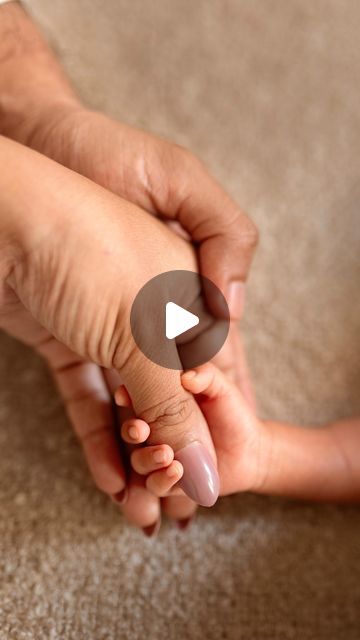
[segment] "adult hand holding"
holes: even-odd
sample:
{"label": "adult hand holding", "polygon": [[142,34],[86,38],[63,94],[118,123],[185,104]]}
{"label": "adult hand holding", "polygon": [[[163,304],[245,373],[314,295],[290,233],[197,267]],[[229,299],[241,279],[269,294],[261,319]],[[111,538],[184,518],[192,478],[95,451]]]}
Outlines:
{"label": "adult hand holding", "polygon": [[[224,294],[228,302],[231,317],[234,321],[241,317],[244,301],[245,285],[257,240],[257,228],[207,171],[202,162],[188,151],[176,145],[118,122],[84,107],[74,93],[55,57],[38,31],[21,7],[14,2],[0,9],[0,61],[2,48],[7,52],[0,67],[0,98],[3,94],[1,128],[6,135],[36,149],[154,215],[177,222],[197,247],[197,256],[200,272],[211,280]],[[254,406],[253,397],[243,351],[236,331],[232,331],[226,347],[216,361],[236,379],[249,403]],[[213,311],[221,314],[221,305]],[[211,304],[217,306],[213,298]]]}
{"label": "adult hand holding", "polygon": [[[209,175],[199,160],[182,148],[126,126],[85,108],[76,97],[56,59],[34,25],[17,2],[0,7],[0,132],[33,147],[156,215],[179,222],[197,245],[200,269],[227,295],[233,318],[240,317],[244,298],[244,286],[257,238],[256,228]],[[94,414],[101,398],[102,421],[110,424],[110,396],[104,385],[103,375],[94,363],[86,362],[87,376],[79,375],[76,369],[64,368],[60,388],[65,398],[70,387],[81,386],[82,392],[88,394],[89,415]],[[230,331],[230,338],[217,359],[217,363],[239,381],[244,394],[249,402],[253,403],[251,390],[241,343],[235,328]],[[113,443],[109,441],[100,454],[91,456],[93,473],[100,485],[121,495]],[[174,517],[186,517],[195,507],[185,498],[169,498],[164,503],[165,509]],[[66,357],[64,345],[51,341],[45,350],[52,353],[48,358],[53,369],[63,360],[74,358],[70,351]],[[84,424],[85,420],[80,407],[76,410],[69,413],[73,423]],[[137,215],[139,209],[133,208],[133,214]]]}
{"label": "adult hand holding", "polygon": [[[32,319],[31,331],[42,352],[49,357],[49,350],[58,348],[52,341],[52,336],[71,351],[58,368],[58,373],[82,365],[82,358],[119,372],[127,387],[136,413],[151,424],[151,443],[166,442],[177,452],[195,442],[202,443],[185,472],[194,479],[191,497],[201,504],[210,505],[216,500],[218,491],[215,456],[205,420],[191,395],[181,387],[179,371],[167,370],[149,361],[136,346],[131,334],[129,318],[132,303],[139,289],[151,278],[163,272],[178,269],[196,271],[196,259],[192,247],[158,220],[86,179],[35,152],[4,138],[0,138],[0,163],[3,167],[0,178],[0,237],[3,246],[1,272],[2,291],[0,325],[28,342],[29,323]],[[104,448],[101,438],[109,436],[106,429],[91,416],[79,435],[98,474],[102,474],[101,465],[104,460],[92,461]],[[63,391],[65,395],[71,391],[67,376]],[[204,471],[209,485],[202,486],[201,475]]]}

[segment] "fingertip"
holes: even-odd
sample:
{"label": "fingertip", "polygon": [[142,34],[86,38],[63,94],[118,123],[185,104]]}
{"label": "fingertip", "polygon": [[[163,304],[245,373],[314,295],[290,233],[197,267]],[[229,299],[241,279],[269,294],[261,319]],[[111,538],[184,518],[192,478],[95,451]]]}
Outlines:
{"label": "fingertip", "polygon": [[181,378],[184,380],[191,380],[195,378],[197,374],[197,372],[195,369],[192,369],[185,371],[181,374]]}
{"label": "fingertip", "polygon": [[206,385],[211,365],[208,363],[207,365],[203,365],[201,368],[189,370],[183,373],[181,377],[181,381],[184,388],[189,391],[195,394],[201,393]]}
{"label": "fingertip", "polygon": [[150,428],[148,424],[144,421],[139,419],[129,419],[122,424],[121,431],[121,436],[126,443],[131,444],[140,444],[146,441],[149,436],[150,432]]}
{"label": "fingertip", "polygon": [[114,400],[116,405],[120,407],[130,407],[132,406],[131,399],[128,392],[127,391],[126,387],[123,385],[121,385],[115,390],[114,395]]}
{"label": "fingertip", "polygon": [[167,468],[155,471],[149,474],[146,480],[146,486],[148,490],[158,497],[163,497],[169,493],[181,478],[184,471],[180,462],[174,460]]}
{"label": "fingertip", "polygon": [[171,464],[174,458],[174,451],[170,446],[166,444],[156,445],[135,448],[130,455],[131,466],[139,475],[147,475],[159,470],[166,468]]}
{"label": "fingertip", "polygon": [[184,469],[182,464],[177,460],[173,460],[173,461],[166,470],[166,474],[169,478],[175,482],[176,482],[181,479],[184,473]]}
{"label": "fingertip", "polygon": [[196,370],[189,370],[181,374],[181,382],[183,387],[188,390],[192,390],[194,386],[195,381],[196,383],[197,374]]}
{"label": "fingertip", "polygon": [[153,447],[153,459],[155,463],[159,464],[168,465],[172,463],[174,459],[174,451],[167,443],[162,445]]}

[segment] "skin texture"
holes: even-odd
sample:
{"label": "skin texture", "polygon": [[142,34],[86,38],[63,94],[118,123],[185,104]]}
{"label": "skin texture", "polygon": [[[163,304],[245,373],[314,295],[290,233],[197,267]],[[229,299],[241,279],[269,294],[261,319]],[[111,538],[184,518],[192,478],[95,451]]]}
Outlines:
{"label": "skin texture", "polygon": [[[36,149],[143,209],[150,214],[175,223],[182,232],[186,230],[189,239],[197,243],[197,261],[202,272],[213,280],[225,293],[231,306],[233,319],[241,316],[244,302],[244,285],[257,241],[257,233],[254,225],[208,173],[202,163],[185,149],[86,109],[76,96],[59,64],[41,35],[21,7],[16,2],[0,7],[0,131],[10,137]],[[63,366],[60,376],[57,368],[71,356],[51,344],[38,347],[48,360],[68,408],[70,418],[76,431],[82,433],[88,415],[96,414],[109,427],[112,413],[111,392],[116,372],[104,375],[94,362],[83,363],[79,368]],[[105,446],[86,448],[88,463],[98,485],[117,495],[121,492],[115,444],[108,441]],[[240,338],[233,328],[230,339],[216,359],[217,364],[239,383],[249,402],[254,406],[254,401]],[[169,499],[163,503],[163,508],[174,514],[177,502],[182,516],[184,512],[185,497],[181,502],[174,499],[175,508]],[[74,388],[87,400],[82,402],[69,396]],[[132,207],[131,215],[143,220],[142,211]],[[195,507],[188,501],[188,512],[192,512]],[[139,513],[146,513],[142,503]],[[127,499],[133,501],[131,492]]]}
{"label": "skin texture", "polygon": [[[322,427],[312,428],[259,420],[244,399],[238,388],[232,383],[214,365],[208,364],[182,375],[182,386],[194,394],[209,425],[217,456],[222,496],[242,491],[249,491],[309,500],[360,502],[360,417],[348,418]],[[166,458],[163,467],[154,461],[151,449],[139,449],[132,457],[132,465],[139,473],[147,476],[146,486],[159,497],[178,491],[169,475],[174,465],[170,451],[165,446]],[[148,426],[139,420],[124,422],[122,435],[127,442],[130,438],[129,429],[136,427],[138,445],[147,440]],[[120,390],[116,395],[119,402],[123,400]],[[173,471],[180,475],[181,469],[177,468]]]}

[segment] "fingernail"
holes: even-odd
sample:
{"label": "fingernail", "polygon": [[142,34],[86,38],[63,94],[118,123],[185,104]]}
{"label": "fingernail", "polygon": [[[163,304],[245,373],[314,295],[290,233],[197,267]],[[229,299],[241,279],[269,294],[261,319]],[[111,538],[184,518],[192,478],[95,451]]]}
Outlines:
{"label": "fingernail", "polygon": [[130,426],[128,430],[128,434],[133,440],[137,440],[138,438],[138,429],[135,427],[137,426]]}
{"label": "fingernail", "polygon": [[245,283],[238,281],[234,281],[229,284],[228,291],[227,300],[229,308],[231,319],[237,319],[241,318],[244,310],[245,298]]}
{"label": "fingernail", "polygon": [[157,464],[164,463],[166,459],[166,456],[164,451],[162,450],[156,450],[153,454],[153,461]]}
{"label": "fingernail", "polygon": [[176,525],[180,530],[184,530],[188,528],[193,518],[191,515],[190,517],[182,519],[176,520]]}
{"label": "fingernail", "polygon": [[126,486],[123,490],[111,496],[112,498],[117,504],[122,505],[125,503],[128,497],[128,490]]}
{"label": "fingernail", "polygon": [[160,529],[161,523],[161,518],[159,518],[155,523],[146,527],[143,527],[143,531],[146,536],[149,537],[155,537],[158,533]]}
{"label": "fingernail", "polygon": [[199,442],[193,442],[182,449],[176,452],[175,457],[184,467],[184,474],[178,484],[188,496],[198,504],[204,506],[209,507],[214,505],[219,495],[219,477],[213,461],[207,449]]}

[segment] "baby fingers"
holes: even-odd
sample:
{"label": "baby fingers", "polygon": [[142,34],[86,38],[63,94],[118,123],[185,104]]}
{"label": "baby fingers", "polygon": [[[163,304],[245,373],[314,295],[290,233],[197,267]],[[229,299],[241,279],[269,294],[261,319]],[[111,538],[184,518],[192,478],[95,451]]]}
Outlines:
{"label": "baby fingers", "polygon": [[184,472],[183,467],[179,461],[175,460],[165,469],[161,469],[150,474],[146,481],[146,486],[149,491],[159,497],[163,497],[169,494],[174,485],[180,480]]}
{"label": "baby fingers", "polygon": [[172,462],[174,457],[174,453],[172,449],[169,445],[164,444],[162,445],[150,446],[148,447],[135,449],[131,455],[131,465],[136,472],[142,475],[148,475],[148,474],[158,470],[163,467],[168,467]]}
{"label": "baby fingers", "polygon": [[234,386],[231,382],[227,380],[223,373],[215,366],[211,363],[208,363],[195,369],[189,370],[183,373],[181,377],[181,381],[184,388],[194,394],[201,394],[207,398],[212,398],[224,396],[230,393]]}
{"label": "baby fingers", "polygon": [[141,419],[133,418],[129,418],[123,422],[121,429],[121,436],[124,441],[129,444],[141,444],[145,442],[149,436],[150,432],[149,425]]}

